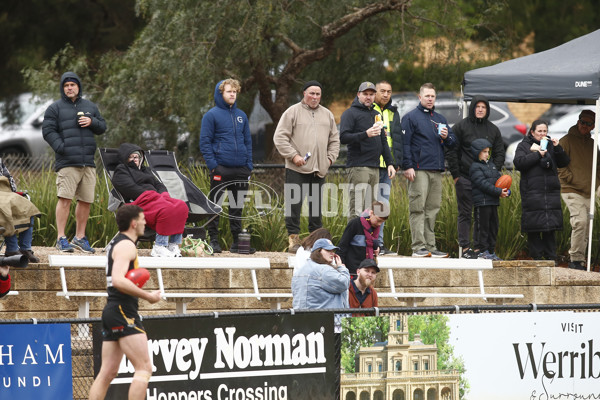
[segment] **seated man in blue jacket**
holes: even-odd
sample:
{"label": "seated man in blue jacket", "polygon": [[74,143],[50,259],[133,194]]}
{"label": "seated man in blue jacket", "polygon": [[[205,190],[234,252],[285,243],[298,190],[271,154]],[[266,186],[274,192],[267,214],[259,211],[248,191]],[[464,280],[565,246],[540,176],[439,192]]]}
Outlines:
{"label": "seated man in blue jacket", "polygon": [[[209,110],[202,119],[199,148],[210,172],[211,184],[209,199],[221,205],[225,194],[229,193],[229,212],[230,228],[233,239],[233,243],[230,252],[238,252],[238,236],[242,231],[242,224],[243,198],[248,189],[248,182],[253,168],[252,155],[252,146],[248,118],[245,113],[236,106],[237,95],[241,89],[240,83],[234,79],[226,79],[216,84],[214,96],[216,106]],[[219,215],[208,224],[208,232],[210,236],[210,244],[216,254],[222,251],[218,237]],[[254,253],[255,249],[250,248],[250,253]]]}
{"label": "seated man in blue jacket", "polygon": [[444,147],[455,147],[456,140],[444,116],[434,111],[436,95],[435,87],[430,83],[426,83],[421,86],[419,96],[420,102],[416,108],[403,116],[401,126],[404,137],[403,144],[404,148],[402,165],[405,176],[408,180],[409,212],[409,223],[411,230],[413,257],[448,257],[447,253],[438,250],[435,243],[435,234],[434,230],[436,218],[440,208],[442,191],[442,174],[445,169]]}

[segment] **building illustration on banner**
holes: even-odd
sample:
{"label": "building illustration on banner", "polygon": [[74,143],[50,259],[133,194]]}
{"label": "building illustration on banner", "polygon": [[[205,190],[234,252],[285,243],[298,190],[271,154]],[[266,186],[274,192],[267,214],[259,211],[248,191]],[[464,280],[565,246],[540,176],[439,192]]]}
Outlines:
{"label": "building illustration on banner", "polygon": [[361,347],[357,355],[356,373],[342,373],[341,380],[341,400],[348,400],[459,400],[459,391],[460,373],[455,370],[437,370],[437,363],[438,348],[436,344],[425,344],[421,341],[420,336],[416,334],[413,341],[409,341],[409,333],[406,315],[391,315],[390,320],[390,327],[386,342],[375,343],[372,347]]}

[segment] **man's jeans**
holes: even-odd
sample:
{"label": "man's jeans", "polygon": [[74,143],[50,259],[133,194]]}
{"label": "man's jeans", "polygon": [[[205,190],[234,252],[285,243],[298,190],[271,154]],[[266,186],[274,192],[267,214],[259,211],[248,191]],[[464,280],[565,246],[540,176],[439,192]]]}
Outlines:
{"label": "man's jeans", "polygon": [[31,250],[32,244],[33,222],[33,217],[32,217],[30,226],[27,230],[23,231],[18,234],[18,241],[17,238],[17,234],[5,238],[6,248],[6,252],[15,252],[21,250]]}
{"label": "man's jeans", "polygon": [[[391,190],[392,181],[388,174],[387,168],[379,168],[379,182],[378,195],[377,200],[378,200],[385,204],[387,203],[389,206],[389,201]],[[383,239],[384,237],[384,230],[385,220],[381,225],[379,236],[379,242],[384,243]],[[391,213],[391,207],[390,210]]]}

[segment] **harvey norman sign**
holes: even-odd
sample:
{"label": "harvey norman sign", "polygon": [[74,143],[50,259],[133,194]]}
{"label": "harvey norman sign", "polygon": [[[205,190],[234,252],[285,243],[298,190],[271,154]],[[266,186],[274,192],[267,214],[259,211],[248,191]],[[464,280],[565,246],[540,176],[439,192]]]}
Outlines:
{"label": "harvey norman sign", "polygon": [[[335,369],[333,316],[329,314],[314,315],[278,316],[245,316],[210,318],[155,320],[143,321],[149,336],[148,348],[153,367],[153,373],[147,393],[147,400],[239,400],[332,399],[335,392]],[[119,371],[119,375],[113,382],[107,398],[120,399],[126,395],[133,373],[132,365],[124,358]],[[100,336],[95,329],[94,339],[95,371],[99,371]]]}

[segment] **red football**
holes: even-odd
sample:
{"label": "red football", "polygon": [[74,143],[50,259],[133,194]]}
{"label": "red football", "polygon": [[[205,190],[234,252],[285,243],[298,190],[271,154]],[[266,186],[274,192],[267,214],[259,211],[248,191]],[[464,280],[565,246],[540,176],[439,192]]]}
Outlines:
{"label": "red football", "polygon": [[150,276],[149,272],[147,269],[143,268],[136,268],[138,269],[133,269],[128,271],[126,275],[126,278],[132,281],[134,284],[140,288],[142,288],[147,281],[149,280]]}
{"label": "red football", "polygon": [[495,186],[498,187],[502,189],[508,189],[510,188],[512,183],[512,179],[510,175],[503,175],[496,181]]}

